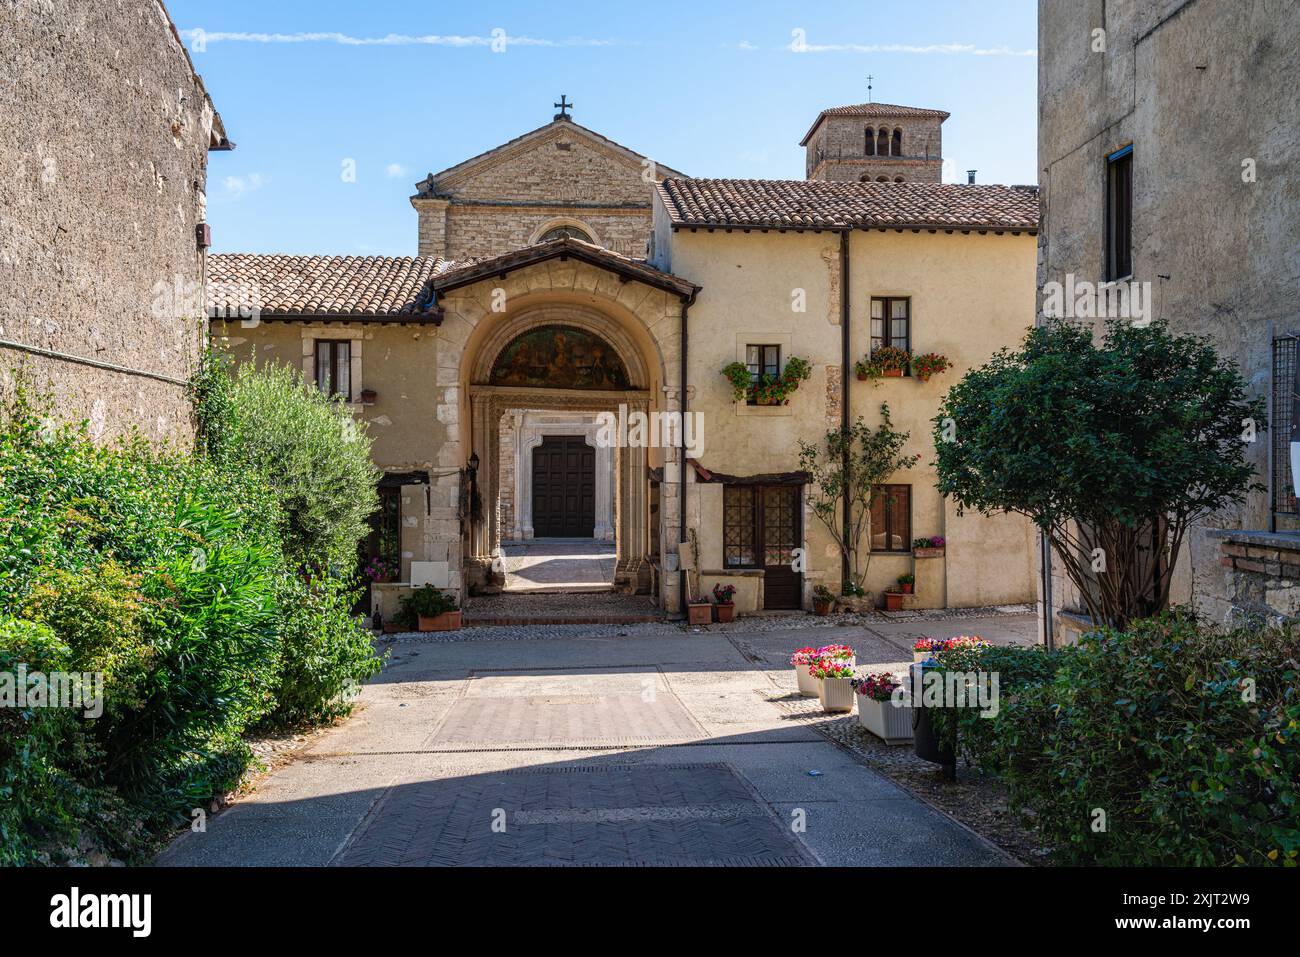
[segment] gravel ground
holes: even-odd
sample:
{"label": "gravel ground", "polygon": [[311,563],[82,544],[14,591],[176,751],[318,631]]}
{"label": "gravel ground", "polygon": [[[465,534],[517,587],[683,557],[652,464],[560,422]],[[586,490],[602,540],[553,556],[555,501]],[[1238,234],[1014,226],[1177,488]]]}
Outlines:
{"label": "gravel ground", "polygon": [[910,745],[888,745],[861,727],[855,714],[843,715],[823,712],[817,699],[791,694],[759,692],[769,701],[777,705],[782,711],[806,724],[913,794],[964,824],[1026,865],[1037,866],[1048,863],[1048,850],[1041,845],[1032,827],[1022,826],[1008,805],[1006,791],[999,783],[959,764],[955,783],[945,780],[938,766],[918,758]]}

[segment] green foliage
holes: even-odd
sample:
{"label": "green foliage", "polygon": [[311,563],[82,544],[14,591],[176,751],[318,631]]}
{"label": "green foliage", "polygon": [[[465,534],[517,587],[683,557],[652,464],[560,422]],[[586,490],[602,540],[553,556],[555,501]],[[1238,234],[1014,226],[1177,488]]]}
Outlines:
{"label": "green foliage", "polygon": [[[814,513],[826,528],[849,563],[851,580],[843,584],[844,595],[853,594],[849,588],[861,589],[869,567],[870,550],[865,546],[872,502],[879,486],[897,472],[911,468],[921,456],[903,453],[911,433],[897,431],[893,428],[888,406],[882,403],[880,424],[874,431],[860,418],[846,430],[832,429],[827,432],[821,446],[799,440],[801,469],[810,474],[809,497]],[[847,534],[843,519],[843,503],[847,498],[850,511]],[[860,558],[864,550],[866,562]]]}
{"label": "green foliage", "polygon": [[[939,490],[964,509],[1017,512],[1029,516],[1048,536],[1095,620],[1118,626],[1167,607],[1169,583],[1189,524],[1228,504],[1242,502],[1253,481],[1243,436],[1248,421],[1263,431],[1267,419],[1262,399],[1248,399],[1239,371],[1201,338],[1173,334],[1162,321],[1140,329],[1125,321],[1111,321],[1100,346],[1087,329],[1058,321],[1030,331],[1020,352],[1000,351],[983,367],[970,371],[947,395],[934,421]],[[1105,569],[1094,572],[1096,548],[1103,550]],[[956,439],[944,440],[948,420],[956,424]]]}
{"label": "green foliage", "polygon": [[333,719],[347,713],[352,698],[362,682],[379,671],[383,662],[375,655],[370,634],[350,612],[355,597],[354,590],[338,579],[327,578],[310,581],[289,577],[283,581],[279,603],[282,610],[281,635],[283,646],[283,666],[276,695],[277,707],[274,717],[279,723],[292,725]]}
{"label": "green foliage", "polygon": [[[196,413],[208,451],[223,471],[257,474],[272,489],[280,507],[283,551],[291,562],[309,569],[330,569],[334,575],[349,575],[355,566],[357,543],[369,532],[368,519],[378,506],[376,488],[378,473],[370,460],[370,440],[344,402],[327,398],[288,366],[242,364],[232,373],[218,360],[209,358]],[[212,419],[216,413],[229,417],[219,423]]]}
{"label": "green foliage", "polygon": [[402,598],[400,604],[402,612],[406,615],[403,619],[419,617],[435,617],[446,612],[455,611],[458,606],[455,598],[431,585],[427,585],[415,590],[408,596]]}
{"label": "green foliage", "polygon": [[728,379],[733,389],[733,399],[737,402],[744,402],[748,395],[751,383],[750,371],[745,363],[737,361],[728,364],[721,370],[724,377]]}
{"label": "green foliage", "polygon": [[[994,720],[962,715],[959,736],[963,749],[1005,780],[1015,806],[1033,809],[1039,830],[1060,863],[1120,866],[1296,865],[1300,847],[1300,638],[1292,627],[1215,630],[1177,613],[1138,622],[1126,631],[1104,629],[1084,639],[1079,647],[1035,660],[1028,651],[985,650],[977,667],[1002,671],[1001,710]],[[972,661],[944,660],[943,665],[967,671]],[[1105,829],[1096,827],[1098,809],[1105,814]]]}

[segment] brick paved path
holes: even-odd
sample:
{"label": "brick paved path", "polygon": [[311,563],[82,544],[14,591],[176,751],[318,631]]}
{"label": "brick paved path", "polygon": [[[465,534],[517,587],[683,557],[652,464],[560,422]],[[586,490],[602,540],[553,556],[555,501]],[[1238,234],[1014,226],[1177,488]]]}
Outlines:
{"label": "brick paved path", "polygon": [[[783,646],[830,641],[827,628],[771,634],[668,633],[655,635],[398,644],[385,671],[365,687],[357,712],[347,721],[314,737],[297,760],[275,771],[236,805],[209,819],[205,833],[185,832],[157,859],[162,865],[700,865],[1003,865],[1008,860],[996,849],[837,748],[769,700],[795,688]],[[877,661],[889,656],[894,639],[846,628],[829,630],[835,640],[878,649]]]}

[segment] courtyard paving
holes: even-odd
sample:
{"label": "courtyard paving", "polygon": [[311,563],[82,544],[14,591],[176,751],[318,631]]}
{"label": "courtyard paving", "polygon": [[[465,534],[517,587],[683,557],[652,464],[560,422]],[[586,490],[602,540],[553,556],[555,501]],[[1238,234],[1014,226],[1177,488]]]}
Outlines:
{"label": "courtyard paving", "polygon": [[[886,865],[998,866],[1010,860],[995,847],[882,776],[774,703],[795,692],[788,652],[804,644],[853,644],[862,661],[904,665],[914,623],[887,622],[807,628],[804,618],[758,619],[696,632],[668,622],[619,627],[565,626],[572,634],[527,637],[529,629],[479,628],[458,633],[457,640],[397,640],[386,669],[364,688],[352,718],[311,738],[295,759],[263,779],[249,795],[207,821],[206,832],[186,832],[157,858],[161,865]],[[1035,621],[1027,614],[926,622],[927,634],[979,633],[999,642],[1032,641]]]}
{"label": "courtyard paving", "polygon": [[585,590],[596,591],[608,590],[612,585],[616,563],[616,549],[614,543],[591,540],[539,539],[526,542],[507,543],[503,546],[507,567],[505,591],[517,593],[574,592]]}

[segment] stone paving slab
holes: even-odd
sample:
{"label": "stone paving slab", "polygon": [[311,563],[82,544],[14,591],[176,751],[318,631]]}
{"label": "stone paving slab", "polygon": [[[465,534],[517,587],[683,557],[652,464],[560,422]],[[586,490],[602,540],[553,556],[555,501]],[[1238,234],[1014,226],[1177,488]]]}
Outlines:
{"label": "stone paving slab", "polygon": [[393,789],[376,808],[337,862],[340,866],[575,865],[600,866],[795,866],[816,863],[814,858],[730,766],[716,763],[521,769],[450,780],[433,780]]}
{"label": "stone paving slab", "polygon": [[425,746],[432,748],[465,747],[485,748],[604,745],[613,747],[698,740],[706,733],[672,695],[662,694],[649,701],[635,695],[556,695],[542,697],[504,696],[459,699],[453,706]]}

